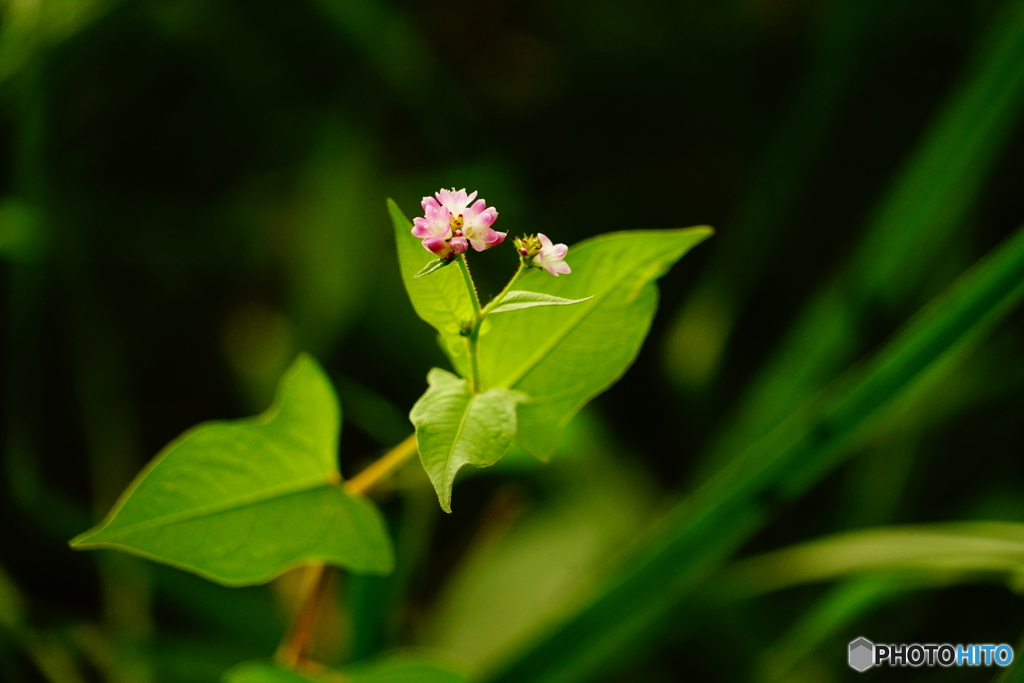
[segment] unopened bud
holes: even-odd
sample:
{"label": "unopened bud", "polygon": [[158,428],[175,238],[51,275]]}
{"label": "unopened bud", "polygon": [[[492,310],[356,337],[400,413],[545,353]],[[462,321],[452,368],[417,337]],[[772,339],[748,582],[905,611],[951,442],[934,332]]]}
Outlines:
{"label": "unopened bud", "polygon": [[516,238],[514,242],[521,258],[524,262],[538,254],[542,250],[542,245],[538,237],[530,235],[520,238]]}

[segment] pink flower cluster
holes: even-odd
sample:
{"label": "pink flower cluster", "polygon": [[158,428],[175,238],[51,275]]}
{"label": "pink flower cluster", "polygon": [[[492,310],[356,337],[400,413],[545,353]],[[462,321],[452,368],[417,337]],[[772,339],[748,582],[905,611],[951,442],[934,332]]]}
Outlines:
{"label": "pink flower cluster", "polygon": [[467,195],[466,190],[451,190],[441,189],[432,197],[424,197],[421,203],[425,216],[415,218],[412,234],[422,239],[424,248],[442,258],[451,258],[466,251],[470,245],[479,252],[499,244],[505,239],[506,233],[496,232],[491,226],[499,215],[493,207],[487,207],[483,199],[474,200],[477,195],[475,191]]}

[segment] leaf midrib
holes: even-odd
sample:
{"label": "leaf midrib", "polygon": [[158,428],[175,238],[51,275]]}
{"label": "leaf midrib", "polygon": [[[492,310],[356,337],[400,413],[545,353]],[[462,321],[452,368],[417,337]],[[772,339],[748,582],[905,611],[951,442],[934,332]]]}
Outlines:
{"label": "leaf midrib", "polygon": [[578,310],[582,309],[564,326],[560,330],[550,337],[548,342],[543,345],[531,356],[527,362],[520,365],[518,375],[512,375],[511,379],[502,384],[502,388],[513,389],[530,372],[543,361],[543,359],[573,331],[614,289],[618,284],[627,279],[627,277],[639,271],[639,266],[628,271],[623,277],[614,280],[604,291],[593,295],[587,300],[592,304],[585,306],[579,306]]}
{"label": "leaf midrib", "polygon": [[251,493],[247,495],[216,503],[189,509],[184,511],[138,522],[122,527],[111,529],[110,525],[116,521],[116,517],[101,529],[83,538],[72,541],[72,546],[84,546],[107,541],[90,541],[89,539],[108,534],[113,537],[125,536],[142,531],[213,515],[308,491],[325,486],[333,485],[332,478],[320,476],[315,479],[309,479]]}
{"label": "leaf midrib", "polygon": [[467,421],[474,402],[480,394],[471,394],[462,415],[448,454],[445,460],[445,467],[442,490],[449,491],[451,486],[455,476],[451,473],[451,464],[455,454],[456,448]]}

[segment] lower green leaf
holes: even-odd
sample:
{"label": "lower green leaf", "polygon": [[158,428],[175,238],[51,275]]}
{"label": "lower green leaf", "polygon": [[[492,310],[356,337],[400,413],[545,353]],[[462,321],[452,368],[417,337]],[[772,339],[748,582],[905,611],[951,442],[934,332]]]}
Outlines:
{"label": "lower green leaf", "polygon": [[263,584],[291,567],[314,561],[340,566],[356,572],[388,573],[394,564],[391,544],[379,511],[367,499],[343,491],[336,456],[341,412],[329,381],[313,359],[300,355],[282,380],[273,406],[255,418],[199,425],[172,442],[141,472],[101,524],[70,542],[75,549],[111,548],[121,550],[187,570],[227,586]]}
{"label": "lower green leaf", "polygon": [[492,465],[504,455],[516,434],[516,405],[528,399],[524,393],[498,388],[475,394],[471,392],[467,381],[441,369],[433,368],[428,375],[429,388],[413,407],[410,416],[416,430],[418,445],[422,463],[436,491],[442,508],[450,513],[451,490],[457,471],[464,465],[483,467]]}

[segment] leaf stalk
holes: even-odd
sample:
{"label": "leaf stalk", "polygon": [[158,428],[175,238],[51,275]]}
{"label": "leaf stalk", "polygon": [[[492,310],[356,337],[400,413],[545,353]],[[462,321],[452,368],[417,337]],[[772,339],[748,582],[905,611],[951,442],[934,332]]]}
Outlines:
{"label": "leaf stalk", "polygon": [[[302,662],[310,646],[315,629],[317,613],[327,591],[332,572],[324,564],[316,563],[308,566],[299,606],[296,611],[293,620],[275,654],[275,659],[283,666],[294,668]],[[346,492],[354,495],[363,494],[386,479],[417,453],[417,442],[415,433],[411,435],[343,485]]]}

